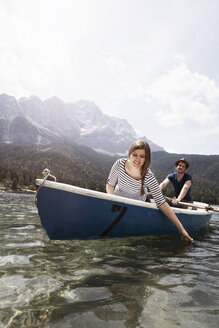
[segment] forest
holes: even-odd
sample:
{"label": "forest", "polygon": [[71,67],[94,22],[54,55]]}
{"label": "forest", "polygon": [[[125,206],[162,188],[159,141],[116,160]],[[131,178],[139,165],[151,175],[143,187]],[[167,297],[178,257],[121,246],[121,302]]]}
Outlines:
{"label": "forest", "polygon": [[[100,154],[95,152],[89,148],[76,145],[56,146],[50,149],[40,148],[35,146],[31,147],[27,147],[1,144],[0,147],[0,189],[18,192],[22,190],[35,190],[35,178],[42,178],[42,172],[45,168],[49,168],[52,174],[56,176],[58,182],[62,182],[94,190],[105,192],[105,183],[111,167],[114,162],[120,156],[112,156]],[[174,164],[177,159],[184,157],[189,161],[190,165],[188,172],[193,177],[192,192],[193,199],[211,204],[219,204],[219,155],[212,155],[208,156],[204,155],[171,154],[166,152],[153,152],[152,157],[151,168],[159,183],[165,178],[167,174],[173,172],[174,168]],[[167,196],[173,196],[171,187],[167,187],[163,193]]]}

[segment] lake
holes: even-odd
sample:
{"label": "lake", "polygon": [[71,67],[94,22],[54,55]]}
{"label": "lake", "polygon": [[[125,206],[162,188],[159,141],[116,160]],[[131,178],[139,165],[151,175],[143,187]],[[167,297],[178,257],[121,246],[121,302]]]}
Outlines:
{"label": "lake", "polygon": [[192,246],[180,241],[179,235],[163,236],[152,236],[82,241],[50,241],[40,223],[33,196],[29,195],[0,192],[0,328],[44,327],[49,328],[112,328],[153,328],[206,327],[215,328],[219,326],[219,267],[218,263],[219,247],[219,213],[214,213],[209,226],[201,231],[191,234],[195,241]]}

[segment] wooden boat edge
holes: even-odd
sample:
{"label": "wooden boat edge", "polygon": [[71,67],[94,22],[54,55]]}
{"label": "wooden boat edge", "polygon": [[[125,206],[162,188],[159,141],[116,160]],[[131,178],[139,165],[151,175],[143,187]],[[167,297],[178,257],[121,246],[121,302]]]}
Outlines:
{"label": "wooden boat edge", "polygon": [[[103,192],[97,191],[76,186],[68,184],[52,181],[47,180],[43,181],[43,179],[36,179],[36,185],[40,187],[42,186],[45,187],[56,189],[62,191],[78,194],[95,198],[107,200],[115,202],[118,202],[126,204],[131,205],[153,209],[159,211],[155,203],[144,202],[123,197],[111,195]],[[172,207],[175,213],[179,213],[191,215],[204,215],[208,214],[211,215],[213,211],[208,211],[204,209],[185,209]],[[197,205],[201,204],[203,206],[208,206],[208,204],[199,202],[195,202],[193,203]]]}

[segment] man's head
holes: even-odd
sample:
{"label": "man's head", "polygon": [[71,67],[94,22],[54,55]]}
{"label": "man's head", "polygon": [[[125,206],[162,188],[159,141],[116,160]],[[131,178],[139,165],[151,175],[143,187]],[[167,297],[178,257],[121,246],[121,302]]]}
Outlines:
{"label": "man's head", "polygon": [[175,166],[177,170],[178,173],[183,173],[189,168],[189,164],[186,160],[185,158],[182,158],[180,159],[175,162]]}

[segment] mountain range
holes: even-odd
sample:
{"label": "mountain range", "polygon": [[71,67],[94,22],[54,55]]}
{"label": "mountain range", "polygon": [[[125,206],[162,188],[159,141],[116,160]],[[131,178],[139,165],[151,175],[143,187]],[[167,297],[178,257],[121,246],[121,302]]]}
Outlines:
{"label": "mountain range", "polygon": [[[56,177],[58,181],[96,190],[105,191],[105,183],[113,162],[118,159],[118,155],[125,155],[133,141],[139,138],[130,124],[125,120],[105,115],[93,102],[82,100],[72,103],[66,103],[55,97],[42,101],[38,97],[34,96],[17,100],[13,97],[4,94],[0,96],[0,188],[21,188],[25,187],[34,188],[35,177],[41,177],[41,173],[47,166]],[[189,171],[193,178],[192,194],[195,200],[207,202],[214,204],[219,204],[219,155],[204,155],[172,154],[165,151],[160,147],[148,140],[152,150],[152,158],[151,167],[159,183],[173,170],[175,161],[180,158],[186,157],[190,164]],[[171,197],[171,189],[165,193]],[[146,136],[141,138],[147,140]]]}
{"label": "mountain range", "polygon": [[57,144],[77,144],[87,146],[98,152],[109,154],[126,154],[133,141],[140,138],[148,141],[152,151],[164,151],[164,149],[146,138],[145,136],[139,137],[131,125],[124,119],[118,118],[104,114],[93,101],[81,100],[74,102],[65,102],[56,97],[53,97],[44,101],[35,96],[25,97],[19,99],[5,94],[0,94],[0,143],[24,146],[36,145],[48,147],[52,147]]}

